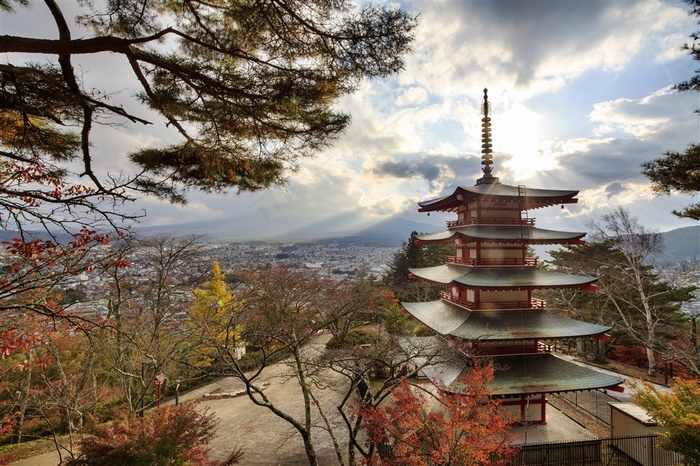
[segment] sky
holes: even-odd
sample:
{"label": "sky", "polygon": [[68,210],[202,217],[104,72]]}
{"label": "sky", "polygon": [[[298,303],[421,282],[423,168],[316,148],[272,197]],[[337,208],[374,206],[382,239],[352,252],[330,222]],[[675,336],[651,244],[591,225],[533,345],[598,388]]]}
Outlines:
{"label": "sky", "polygon": [[[412,53],[407,56],[404,71],[386,80],[364,81],[357,91],[338,100],[337,108],[351,115],[352,122],[338,142],[304,162],[286,185],[253,194],[206,195],[191,192],[187,206],[174,206],[152,199],[139,199],[134,208],[147,210],[142,226],[214,221],[238,223],[242,240],[271,235],[281,237],[298,229],[318,226],[318,230],[357,228],[395,216],[434,224],[437,232],[451,216],[417,214],[417,202],[452,192],[459,185],[472,186],[480,176],[482,90],[487,87],[491,104],[494,153],[493,173],[504,183],[535,188],[580,190],[578,204],[532,212],[540,227],[586,232],[588,222],[619,206],[627,208],[646,227],[662,231],[699,224],[670,214],[695,200],[688,195],[656,196],[640,165],[670,150],[682,151],[691,143],[700,141],[700,122],[694,110],[700,107],[700,94],[676,92],[671,86],[692,76],[698,66],[681,48],[691,32],[700,29],[682,1],[496,0],[398,2],[419,19]],[[111,153],[166,139],[162,121],[151,127],[98,128],[94,131],[100,142],[96,147],[108,160]],[[107,65],[91,56],[79,63],[87,81],[111,82],[117,99],[128,97],[131,84],[117,70],[123,63]],[[0,16],[0,34],[54,35],[48,17],[44,17],[36,4],[29,25],[19,17]],[[76,4],[63,1],[62,7],[69,11]]]}

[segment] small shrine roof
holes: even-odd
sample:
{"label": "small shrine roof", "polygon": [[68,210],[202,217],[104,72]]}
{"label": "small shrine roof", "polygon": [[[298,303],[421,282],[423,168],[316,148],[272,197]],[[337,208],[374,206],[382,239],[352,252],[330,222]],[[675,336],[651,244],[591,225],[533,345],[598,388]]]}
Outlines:
{"label": "small shrine roof", "polygon": [[[509,356],[490,356],[494,369],[494,380],[488,384],[495,396],[531,395],[572,391],[579,391],[615,387],[623,382],[620,378],[590,369],[562,359],[550,353]],[[440,342],[434,337],[412,337],[399,339],[399,343],[403,350],[413,357],[415,362],[419,367],[423,365],[422,371],[430,380],[453,391],[460,391],[464,389],[461,378],[472,364],[466,355],[452,360],[443,359],[434,365],[425,365],[426,361],[415,348],[425,348],[425,342],[417,342],[412,340],[425,339],[434,339],[434,346],[439,346]]]}
{"label": "small shrine roof", "polygon": [[595,277],[575,275],[540,269],[533,267],[494,267],[490,268],[468,267],[448,264],[424,268],[410,268],[409,272],[419,278],[440,285],[460,284],[471,288],[490,289],[531,288],[529,289],[546,288],[580,287],[592,284],[597,280]]}
{"label": "small shrine roof", "polygon": [[503,310],[471,311],[441,300],[428,302],[406,302],[401,304],[413,316],[432,329],[443,335],[447,334],[469,340],[507,340],[550,339],[583,337],[601,334],[607,331],[612,327],[598,325],[554,315],[542,310]]}
{"label": "small shrine roof", "polygon": [[492,225],[487,226],[481,225],[467,225],[444,231],[433,233],[416,235],[416,239],[425,242],[443,242],[456,238],[460,236],[468,239],[479,240],[486,240],[507,242],[510,241],[521,241],[532,244],[560,244],[564,242],[577,241],[581,239],[587,233],[583,232],[568,232],[538,228],[530,226]]}
{"label": "small shrine roof", "polygon": [[471,186],[459,186],[452,194],[438,198],[419,202],[419,211],[423,212],[434,211],[450,211],[455,210],[457,206],[479,199],[491,198],[495,200],[516,200],[521,202],[524,209],[532,209],[556,204],[571,203],[576,203],[577,190],[555,190],[514,186],[498,183],[490,183]]}

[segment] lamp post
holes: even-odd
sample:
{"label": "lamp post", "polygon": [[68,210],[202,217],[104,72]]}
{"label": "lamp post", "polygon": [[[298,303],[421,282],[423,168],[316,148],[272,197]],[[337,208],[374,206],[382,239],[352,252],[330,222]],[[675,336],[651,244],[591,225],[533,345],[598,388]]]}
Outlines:
{"label": "lamp post", "polygon": [[166,378],[166,377],[163,373],[159,373],[161,374],[156,375],[154,379],[157,389],[157,405],[158,409],[160,407],[161,393],[161,389],[165,382]]}

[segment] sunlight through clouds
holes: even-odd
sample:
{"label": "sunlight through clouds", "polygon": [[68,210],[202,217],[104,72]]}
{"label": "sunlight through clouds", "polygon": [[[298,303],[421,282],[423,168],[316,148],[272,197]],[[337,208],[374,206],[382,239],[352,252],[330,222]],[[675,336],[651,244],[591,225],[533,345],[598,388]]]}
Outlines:
{"label": "sunlight through clouds", "polygon": [[[386,80],[363,81],[356,92],[339,100],[336,107],[352,116],[352,122],[338,141],[312,159],[305,160],[283,188],[244,197],[194,195],[191,206],[182,207],[180,218],[283,217],[290,222],[312,217],[318,220],[344,214],[359,222],[381,217],[415,215],[416,201],[445,194],[459,185],[473,185],[480,174],[482,89],[488,88],[493,117],[494,173],[504,182],[551,189],[581,189],[579,204],[552,214],[555,224],[579,225],[606,208],[623,205],[648,216],[644,218],[667,229],[683,225],[669,211],[684,205],[684,197],[655,198],[641,172],[641,163],[700,140],[698,117],[693,112],[700,104],[697,94],[675,92],[670,86],[693,75],[697,64],[680,49],[697,26],[682,2],[653,0],[596,2],[535,0],[524,2],[481,1],[457,2],[401,2],[404,7],[420,15],[415,41],[403,72]],[[172,208],[149,203],[156,219],[177,218]],[[149,134],[132,135],[134,145]],[[151,136],[162,137],[163,128],[158,128]]]}

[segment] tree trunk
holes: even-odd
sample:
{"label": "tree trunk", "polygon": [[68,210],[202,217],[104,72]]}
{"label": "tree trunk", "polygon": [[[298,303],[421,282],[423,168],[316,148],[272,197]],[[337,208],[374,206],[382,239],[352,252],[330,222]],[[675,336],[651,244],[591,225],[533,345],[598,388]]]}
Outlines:
{"label": "tree trunk", "polygon": [[32,376],[31,364],[31,358],[33,350],[31,350],[27,355],[29,362],[25,377],[22,383],[20,391],[18,392],[17,411],[17,418],[14,426],[12,443],[21,443],[22,439],[23,427],[27,408]]}
{"label": "tree trunk", "polygon": [[586,355],[585,340],[582,338],[578,338],[576,339],[576,343],[577,357],[578,357],[582,359],[586,359]]}
{"label": "tree trunk", "polygon": [[606,363],[607,359],[606,355],[607,353],[606,342],[602,340],[594,340],[594,362],[602,364]]}
{"label": "tree trunk", "polygon": [[647,347],[646,350],[647,357],[648,361],[648,375],[650,376],[654,376],[656,372],[656,362],[654,352],[652,348]]}

